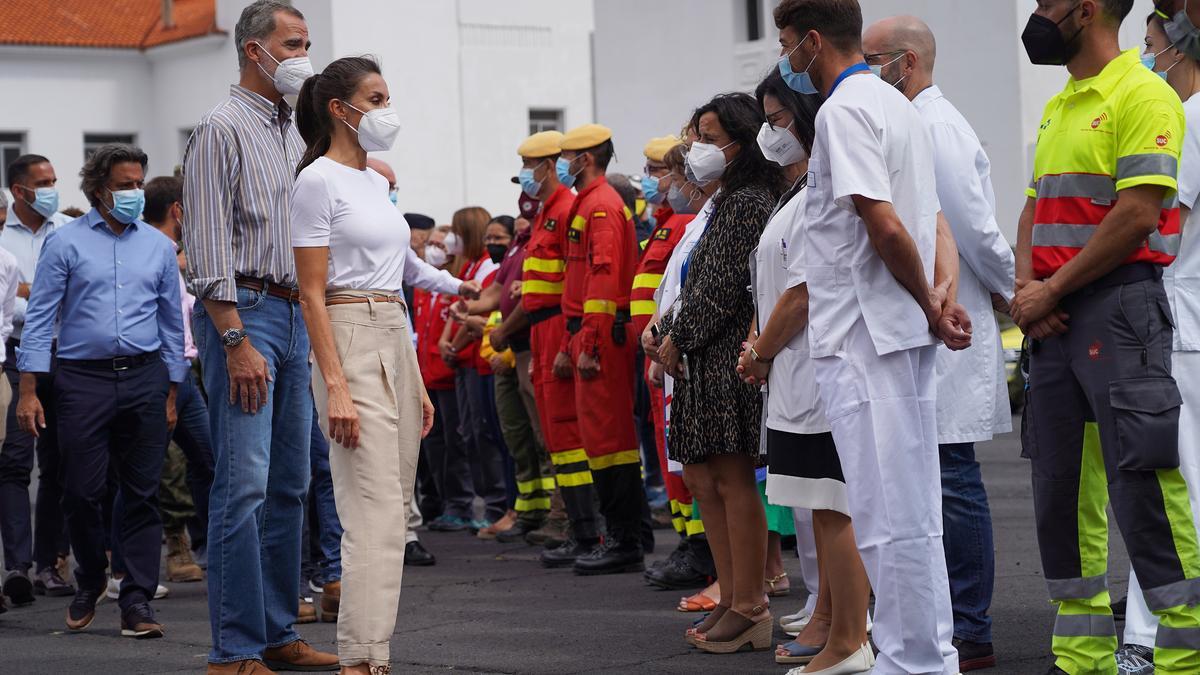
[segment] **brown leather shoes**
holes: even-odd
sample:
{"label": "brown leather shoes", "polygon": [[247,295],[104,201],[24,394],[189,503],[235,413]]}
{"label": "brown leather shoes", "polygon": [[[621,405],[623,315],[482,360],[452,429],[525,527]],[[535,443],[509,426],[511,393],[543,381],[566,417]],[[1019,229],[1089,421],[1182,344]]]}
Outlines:
{"label": "brown leather shoes", "polygon": [[323,584],[323,591],[320,598],[321,614],[321,620],[325,622],[337,623],[340,605],[340,594],[341,586],[340,581],[332,581]]}
{"label": "brown leather shoes", "polygon": [[233,662],[215,664],[209,663],[207,669],[207,675],[275,675],[275,671],[269,669],[260,661],[253,659]]}
{"label": "brown leather shoes", "polygon": [[298,640],[280,647],[270,648],[264,651],[263,658],[267,666],[275,670],[312,672],[319,671],[335,671],[340,669],[339,661],[336,654],[321,652],[316,650],[303,640]]}
{"label": "brown leather shoes", "polygon": [[298,615],[295,624],[302,624],[313,623],[317,621],[317,615],[315,607],[313,603],[302,598],[299,601]]}

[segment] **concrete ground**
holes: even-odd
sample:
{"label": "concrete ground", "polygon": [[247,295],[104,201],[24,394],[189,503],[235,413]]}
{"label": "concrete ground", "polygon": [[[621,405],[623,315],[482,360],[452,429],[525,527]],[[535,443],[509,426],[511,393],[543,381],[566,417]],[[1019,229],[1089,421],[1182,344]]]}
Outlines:
{"label": "concrete ground", "polygon": [[[681,675],[787,672],[766,652],[721,656],[702,654],[683,643],[682,633],[694,616],[673,611],[680,593],[651,590],[637,574],[614,577],[576,577],[568,570],[546,570],[537,565],[535,548],[478,541],[466,534],[422,533],[422,540],[439,558],[432,568],[406,568],[403,599],[392,643],[395,673],[448,673],[674,673]],[[154,604],[167,629],[166,639],[137,642],[120,636],[116,604],[104,603],[93,626],[82,634],[66,634],[62,618],[69,600],[40,598],[34,605],[0,614],[0,673],[198,673],[204,670],[210,637],[204,584],[173,584],[170,597]],[[992,611],[999,666],[985,673],[1040,674],[1047,668],[1053,613],[1042,578],[1034,534],[1028,464],[1020,458],[1015,435],[1008,435],[978,448],[992,507],[997,551],[996,588]],[[334,650],[335,625],[313,624],[299,627],[303,636],[320,648]],[[1122,595],[1129,567],[1118,539],[1115,543],[1111,573],[1115,596]],[[802,596],[774,598],[772,612],[778,616],[796,611]],[[655,559],[666,555],[674,545],[673,533],[660,531]],[[786,566],[798,579],[798,567],[791,558]]]}

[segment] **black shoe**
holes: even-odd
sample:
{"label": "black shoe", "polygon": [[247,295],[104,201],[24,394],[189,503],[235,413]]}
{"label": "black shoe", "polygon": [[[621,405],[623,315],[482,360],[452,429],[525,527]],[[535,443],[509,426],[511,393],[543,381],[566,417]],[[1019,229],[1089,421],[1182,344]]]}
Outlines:
{"label": "black shoe", "polygon": [[33,585],[25,571],[21,570],[12,570],[6,574],[2,588],[3,595],[7,595],[15,607],[20,607],[32,604],[35,600],[33,590]]}
{"label": "black shoe", "polygon": [[153,611],[148,603],[143,602],[132,605],[122,611],[121,626],[121,632],[122,636],[138,639],[150,639],[164,637],[163,626],[157,622]]}
{"label": "black shoe", "polygon": [[1057,665],[1051,665],[1048,671],[1047,670],[1045,675],[1069,675],[1067,672],[1057,667]]}
{"label": "black shoe", "polygon": [[436,559],[434,555],[424,548],[420,541],[413,541],[406,544],[404,562],[405,565],[416,566],[432,566],[436,564]]}
{"label": "black shoe", "polygon": [[997,664],[992,643],[980,643],[954,638],[952,642],[959,654],[960,672],[992,668]]}
{"label": "black shoe", "polygon": [[661,568],[670,564],[679,557],[687,553],[688,549],[688,544],[687,539],[681,539],[675,548],[667,558],[656,561],[649,565],[644,575],[648,578],[653,570]]}
{"label": "black shoe", "polygon": [[569,537],[566,542],[556,548],[543,550],[539,558],[544,567],[555,568],[573,566],[578,558],[592,552],[598,548],[598,542],[594,541],[586,542],[581,542]]}
{"label": "black shoe", "polygon": [[636,542],[621,543],[607,542],[602,546],[597,548],[587,555],[579,556],[574,563],[574,572],[578,575],[592,575],[615,574],[644,571],[644,556],[641,548]]}
{"label": "black shoe", "polygon": [[542,523],[532,523],[521,519],[517,519],[511,528],[507,529],[496,534],[495,540],[500,543],[506,544],[517,543],[524,543],[528,534],[540,528]]}
{"label": "black shoe", "polygon": [[668,563],[661,567],[647,570],[644,576],[648,583],[659,588],[669,590],[678,590],[705,587],[708,582],[708,577],[692,565],[691,556],[686,554],[668,559]]}
{"label": "black shoe", "polygon": [[1127,596],[1111,603],[1111,610],[1115,621],[1125,621],[1127,608]]}
{"label": "black shoe", "polygon": [[1154,664],[1154,650],[1150,647],[1134,644],[1126,644],[1115,652],[1119,675],[1153,675],[1155,671]]}
{"label": "black shoe", "polygon": [[95,616],[95,607],[104,592],[103,588],[96,590],[80,589],[75,593],[74,598],[68,608],[66,620],[67,627],[73,631],[82,631],[90,625]]}

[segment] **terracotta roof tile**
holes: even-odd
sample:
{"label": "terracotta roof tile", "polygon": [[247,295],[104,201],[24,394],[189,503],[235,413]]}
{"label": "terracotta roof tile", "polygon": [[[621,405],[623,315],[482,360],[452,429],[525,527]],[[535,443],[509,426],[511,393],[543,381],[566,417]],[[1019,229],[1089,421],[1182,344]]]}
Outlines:
{"label": "terracotta roof tile", "polygon": [[144,49],[190,38],[221,32],[216,27],[216,0],[174,0],[174,25],[169,29],[164,27],[161,20],[162,0],[3,0],[0,4],[0,44],[106,48]]}

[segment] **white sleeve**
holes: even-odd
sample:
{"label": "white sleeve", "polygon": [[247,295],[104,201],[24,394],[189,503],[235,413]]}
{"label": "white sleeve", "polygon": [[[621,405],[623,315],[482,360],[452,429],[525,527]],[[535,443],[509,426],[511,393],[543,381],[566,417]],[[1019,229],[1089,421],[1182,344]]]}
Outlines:
{"label": "white sleeve", "polygon": [[294,182],[291,194],[290,215],[291,242],[293,247],[328,247],[333,216],[331,200],[329,196],[329,188],[324,177],[310,165],[301,172]]}
{"label": "white sleeve", "polygon": [[828,110],[823,110],[818,119],[817,135],[828,140],[823,144],[830,165],[831,193],[836,203],[845,210],[856,211],[851,197],[855,195],[878,201],[892,202],[891,185],[882,140],[865,107],[836,104],[831,106],[827,103]]}
{"label": "white sleeve", "polygon": [[446,270],[441,270],[425,262],[411,247],[406,249],[406,256],[404,270],[404,281],[407,285],[424,289],[434,293],[440,293],[448,295],[457,295],[462,281]]}
{"label": "white sleeve", "polygon": [[[792,220],[787,231],[788,269],[787,288],[790,289],[806,283],[806,268],[802,254],[804,242],[804,224],[803,220],[804,210],[797,205],[790,214]],[[800,200],[803,195],[798,195],[792,200]]]}
{"label": "white sleeve", "polygon": [[19,273],[14,259],[7,255],[3,281],[0,285],[0,344],[6,343],[13,330],[14,309],[17,299],[16,295]]}
{"label": "white sleeve", "polygon": [[1200,109],[1195,114],[1191,115],[1187,121],[1187,128],[1184,138],[1178,174],[1178,195],[1181,204],[1191,209],[1195,208],[1195,204],[1200,195]]}
{"label": "white sleeve", "polygon": [[1015,271],[1015,256],[1010,246],[997,225],[993,208],[994,196],[982,181],[976,161],[988,162],[977,140],[948,125],[939,123],[932,126],[930,133],[933,145],[937,193],[940,199],[942,209],[953,233],[960,257],[970,268],[989,292],[1001,294],[1008,301],[1012,300]]}

